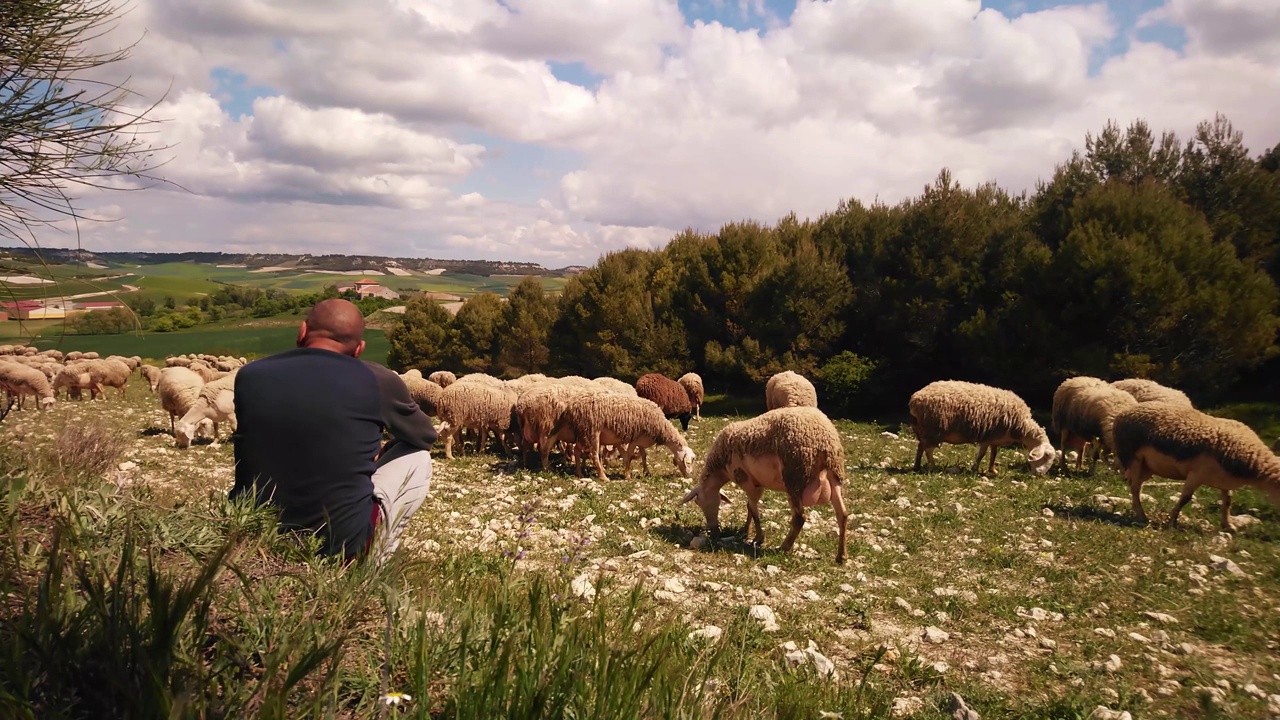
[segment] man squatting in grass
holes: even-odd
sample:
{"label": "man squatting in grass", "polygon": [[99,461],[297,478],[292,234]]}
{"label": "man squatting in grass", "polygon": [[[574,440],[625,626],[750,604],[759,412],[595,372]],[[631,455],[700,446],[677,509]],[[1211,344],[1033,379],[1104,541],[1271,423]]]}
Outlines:
{"label": "man squatting in grass", "polygon": [[[438,435],[429,417],[417,407],[400,377],[383,366],[357,359],[365,348],[363,316],[355,305],[343,299],[328,299],[314,305],[299,328],[297,347],[253,362],[240,369],[235,380],[234,399],[238,428],[233,435],[235,478],[230,498],[254,492],[255,503],[269,502],[280,509],[281,530],[308,529],[320,533],[326,554],[340,554],[348,561],[370,550],[380,564],[398,547],[400,535],[427,495],[432,467],[429,452]],[[384,427],[393,437],[380,448]]]}

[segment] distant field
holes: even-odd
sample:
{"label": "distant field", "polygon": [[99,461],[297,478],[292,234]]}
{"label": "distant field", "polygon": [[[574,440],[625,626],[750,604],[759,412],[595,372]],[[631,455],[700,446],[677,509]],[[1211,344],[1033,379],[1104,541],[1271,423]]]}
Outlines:
{"label": "distant field", "polygon": [[[12,299],[25,299],[108,290],[117,292],[125,284],[140,287],[143,295],[158,301],[169,295],[181,302],[191,297],[216,292],[223,283],[270,290],[275,289],[297,293],[318,292],[328,285],[354,282],[359,276],[289,270],[269,273],[254,272],[245,268],[224,268],[209,264],[176,262],[150,265],[116,265],[102,271],[78,266],[52,266],[52,273],[44,267],[10,263],[8,270],[0,269],[0,276],[25,274],[59,280],[60,286],[55,290],[53,285],[0,285],[0,293],[12,289]],[[435,276],[416,274],[409,276],[369,275],[388,287],[401,292],[428,291],[451,293],[466,297],[485,291],[505,294],[523,278],[516,276],[482,276],[448,273]],[[132,272],[128,277],[107,281],[93,281],[89,279],[71,279],[72,275],[111,275]],[[540,278],[547,291],[558,292],[566,283],[565,278]]]}
{"label": "distant field", "polygon": [[[128,356],[137,355],[144,358],[160,359],[172,354],[200,353],[253,356],[263,356],[294,347],[298,326],[292,325],[209,327],[183,332],[82,336],[64,336],[38,337],[33,344],[42,349],[55,347],[64,351],[96,351],[105,356],[113,354]],[[367,347],[364,357],[384,364],[390,347],[383,330],[367,329],[365,336]]]}

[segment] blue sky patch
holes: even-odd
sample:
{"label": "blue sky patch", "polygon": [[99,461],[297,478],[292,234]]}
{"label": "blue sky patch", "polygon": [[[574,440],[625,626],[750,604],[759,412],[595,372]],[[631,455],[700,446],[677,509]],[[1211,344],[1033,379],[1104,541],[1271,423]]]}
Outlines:
{"label": "blue sky patch", "polygon": [[249,85],[247,76],[225,67],[217,67],[209,74],[214,84],[213,97],[217,100],[224,111],[232,118],[253,114],[253,103],[257,98],[274,96],[279,93],[267,86]]}
{"label": "blue sky patch", "polygon": [[465,131],[458,136],[458,142],[480,144],[486,148],[480,167],[453,189],[458,195],[477,192],[491,200],[524,204],[536,204],[540,198],[554,196],[562,176],[581,166],[584,159],[576,152],[517,142],[479,131]]}
{"label": "blue sky patch", "polygon": [[554,77],[563,82],[571,83],[594,91],[598,88],[604,77],[590,71],[583,62],[577,61],[567,63],[551,61],[548,64]]}

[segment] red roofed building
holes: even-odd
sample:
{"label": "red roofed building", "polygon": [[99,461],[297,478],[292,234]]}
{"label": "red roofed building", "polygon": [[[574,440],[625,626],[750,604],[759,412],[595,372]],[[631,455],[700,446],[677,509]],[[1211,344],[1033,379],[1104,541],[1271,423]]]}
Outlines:
{"label": "red roofed building", "polygon": [[344,293],[348,291],[354,291],[359,299],[361,299],[372,296],[377,296],[392,300],[399,299],[399,293],[392,289],[384,287],[378,282],[367,278],[362,278],[354,283],[352,286],[341,286],[337,288],[339,293]]}
{"label": "red roofed building", "polygon": [[10,301],[0,302],[0,310],[3,310],[9,318],[20,320],[30,320],[32,311],[43,311],[44,307],[40,302],[29,300],[22,300],[20,301]]}
{"label": "red roofed building", "polygon": [[100,310],[109,310],[115,308],[125,308],[124,303],[117,301],[97,301],[91,302],[74,303],[73,310],[95,311]]}

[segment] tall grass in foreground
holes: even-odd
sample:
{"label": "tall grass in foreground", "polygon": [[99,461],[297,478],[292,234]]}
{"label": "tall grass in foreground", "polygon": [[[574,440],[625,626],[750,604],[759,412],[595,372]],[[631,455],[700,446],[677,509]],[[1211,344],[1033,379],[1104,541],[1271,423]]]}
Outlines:
{"label": "tall grass in foreground", "polygon": [[[277,534],[271,513],[228,502],[222,494],[174,509],[157,508],[145,495],[82,479],[50,485],[19,452],[0,458],[0,598],[0,716],[8,718],[198,717],[203,718],[365,717],[506,718],[816,718],[822,710],[851,719],[886,716],[886,697],[860,673],[831,682],[787,665],[743,610],[715,644],[687,636],[691,628],[657,608],[639,587],[616,587],[597,577],[595,597],[583,600],[571,591],[572,568],[519,573],[497,558],[470,554],[384,568],[316,559],[315,543]],[[391,707],[383,699],[392,690],[413,698]]]}

